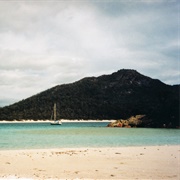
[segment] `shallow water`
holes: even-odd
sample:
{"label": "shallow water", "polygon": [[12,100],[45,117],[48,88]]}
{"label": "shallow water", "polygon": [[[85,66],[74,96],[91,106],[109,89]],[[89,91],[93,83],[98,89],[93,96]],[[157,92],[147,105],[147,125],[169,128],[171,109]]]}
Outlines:
{"label": "shallow water", "polygon": [[164,129],[142,128],[107,128],[107,122],[66,122],[59,126],[53,126],[48,123],[4,123],[0,124],[0,149],[34,149],[41,148],[39,149],[48,148],[58,148],[63,147],[67,148],[74,147],[112,147],[127,146],[162,145],[180,145],[180,129]]}

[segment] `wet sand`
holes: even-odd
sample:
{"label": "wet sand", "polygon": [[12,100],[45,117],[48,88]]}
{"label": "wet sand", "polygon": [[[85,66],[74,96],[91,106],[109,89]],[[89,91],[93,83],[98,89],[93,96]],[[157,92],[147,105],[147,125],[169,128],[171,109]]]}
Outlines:
{"label": "wet sand", "polygon": [[138,147],[98,148],[71,148],[49,149],[27,150],[0,150],[0,179],[70,179],[180,179],[180,146],[144,146]]}

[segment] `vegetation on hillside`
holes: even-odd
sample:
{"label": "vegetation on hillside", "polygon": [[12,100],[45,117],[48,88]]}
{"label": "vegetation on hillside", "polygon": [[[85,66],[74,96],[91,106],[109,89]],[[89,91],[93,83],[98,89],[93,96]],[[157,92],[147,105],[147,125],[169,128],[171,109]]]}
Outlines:
{"label": "vegetation on hillside", "polygon": [[32,119],[36,120],[41,119],[50,119],[52,112],[54,102],[57,104],[57,114],[58,118],[67,119],[126,119],[134,115],[143,114],[150,119],[148,126],[157,127],[161,126],[164,124],[170,124],[173,126],[179,126],[179,85],[173,86],[167,85],[158,80],[152,79],[141,74],[134,70],[120,70],[110,75],[105,75],[98,77],[93,77],[85,78],[79,81],[69,84],[59,85],[50,89],[14,104],[0,109],[0,120],[9,120]]}

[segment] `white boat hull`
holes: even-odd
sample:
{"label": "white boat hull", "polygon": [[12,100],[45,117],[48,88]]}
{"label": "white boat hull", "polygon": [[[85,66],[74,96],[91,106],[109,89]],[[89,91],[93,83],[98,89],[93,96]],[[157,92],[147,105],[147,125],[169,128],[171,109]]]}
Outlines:
{"label": "white boat hull", "polygon": [[52,124],[50,125],[61,125],[63,123],[60,121],[55,121],[50,123]]}

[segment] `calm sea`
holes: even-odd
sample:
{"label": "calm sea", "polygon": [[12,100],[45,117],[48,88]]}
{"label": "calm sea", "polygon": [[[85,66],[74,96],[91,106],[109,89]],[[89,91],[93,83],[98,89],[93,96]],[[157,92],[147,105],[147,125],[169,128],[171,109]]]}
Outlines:
{"label": "calm sea", "polygon": [[48,123],[0,123],[0,150],[5,149],[33,149],[54,148],[58,148],[63,147],[67,148],[76,147],[114,147],[127,146],[162,145],[180,145],[180,129],[164,129],[142,128],[107,128],[107,122],[66,122],[59,126],[53,126]]}

